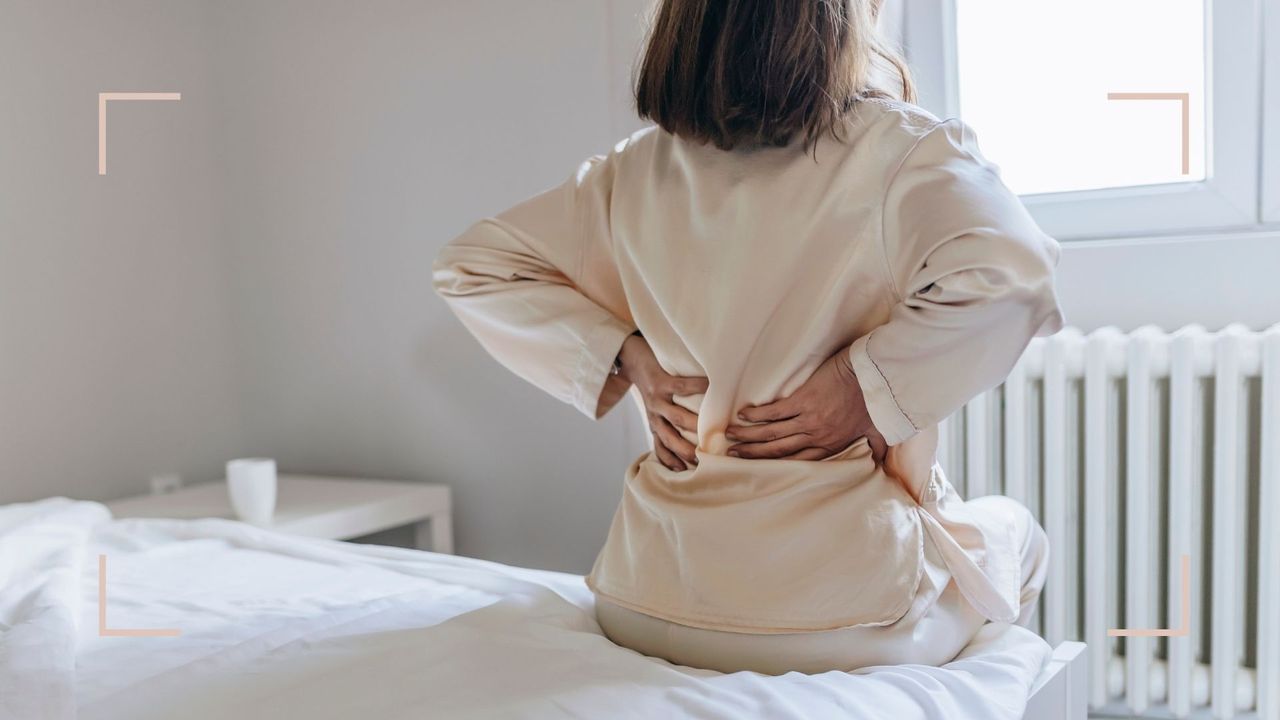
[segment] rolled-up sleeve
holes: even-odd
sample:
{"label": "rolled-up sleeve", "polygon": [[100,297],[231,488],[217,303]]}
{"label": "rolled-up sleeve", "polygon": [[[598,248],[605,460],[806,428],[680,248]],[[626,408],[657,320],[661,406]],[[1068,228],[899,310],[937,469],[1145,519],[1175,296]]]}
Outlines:
{"label": "rolled-up sleeve", "polygon": [[612,155],[590,157],[568,181],[495,216],[479,221],[443,248],[433,264],[433,287],[469,331],[494,358],[517,375],[593,419],[603,417],[625,393],[628,383],[610,374],[612,363],[627,336],[636,330],[625,303],[611,249],[608,216],[613,174]]}
{"label": "rolled-up sleeve", "polygon": [[887,323],[856,339],[848,351],[873,422],[889,444],[898,444],[927,427],[935,425],[978,394],[1002,382],[1032,338],[1061,330],[1064,321],[1054,287],[1054,273],[1060,252],[1057,242],[1038,227],[1016,195],[1003,184],[997,168],[980,153],[973,131],[959,119],[940,121],[915,142],[888,184],[883,206],[883,245],[887,272],[898,300]]}

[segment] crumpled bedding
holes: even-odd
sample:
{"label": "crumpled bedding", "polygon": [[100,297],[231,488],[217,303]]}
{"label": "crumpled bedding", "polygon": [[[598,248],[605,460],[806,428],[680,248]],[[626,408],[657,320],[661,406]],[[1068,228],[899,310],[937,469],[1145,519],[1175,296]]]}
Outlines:
{"label": "crumpled bedding", "polygon": [[[582,577],[414,550],[301,538],[226,520],[115,520],[101,503],[54,498],[0,508],[0,717],[18,719],[277,718],[394,720],[400,718],[851,718],[1011,720],[1022,717],[1030,687],[1051,653],[1045,641],[1017,625],[988,624],[959,658],[943,667],[899,666],[810,675],[726,674],[678,666],[616,646],[602,635],[592,613],[592,597]],[[98,555],[106,555],[107,628],[176,628],[177,637],[118,637],[99,634]]]}

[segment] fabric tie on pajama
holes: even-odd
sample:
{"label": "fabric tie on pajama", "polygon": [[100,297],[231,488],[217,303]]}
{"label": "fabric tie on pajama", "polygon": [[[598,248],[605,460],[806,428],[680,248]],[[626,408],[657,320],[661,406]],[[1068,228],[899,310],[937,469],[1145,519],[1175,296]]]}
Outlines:
{"label": "fabric tie on pajama", "polygon": [[933,427],[890,449],[886,462],[887,472],[902,479],[917,504],[918,516],[965,598],[985,617],[996,622],[1015,622],[1019,616],[1022,579],[1020,569],[1021,558],[1013,524],[999,522],[1001,518],[983,518],[972,505],[966,504],[946,478],[942,468],[936,461],[938,430]]}

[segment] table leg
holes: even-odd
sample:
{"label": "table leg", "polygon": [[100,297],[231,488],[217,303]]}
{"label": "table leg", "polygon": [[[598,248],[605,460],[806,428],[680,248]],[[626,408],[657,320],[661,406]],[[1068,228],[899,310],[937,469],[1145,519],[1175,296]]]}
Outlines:
{"label": "table leg", "polygon": [[414,524],[414,540],[415,548],[448,554],[453,554],[453,539],[451,523],[451,518],[447,513],[434,516]]}

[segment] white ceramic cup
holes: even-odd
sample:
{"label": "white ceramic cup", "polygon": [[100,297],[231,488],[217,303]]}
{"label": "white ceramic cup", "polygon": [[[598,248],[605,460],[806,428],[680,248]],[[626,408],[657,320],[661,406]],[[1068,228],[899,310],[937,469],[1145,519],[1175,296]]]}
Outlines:
{"label": "white ceramic cup", "polygon": [[269,525],[275,509],[277,490],[277,473],[276,464],[273,459],[259,458],[245,458],[228,461],[226,469],[228,490],[232,507],[239,518],[246,522],[257,525]]}

